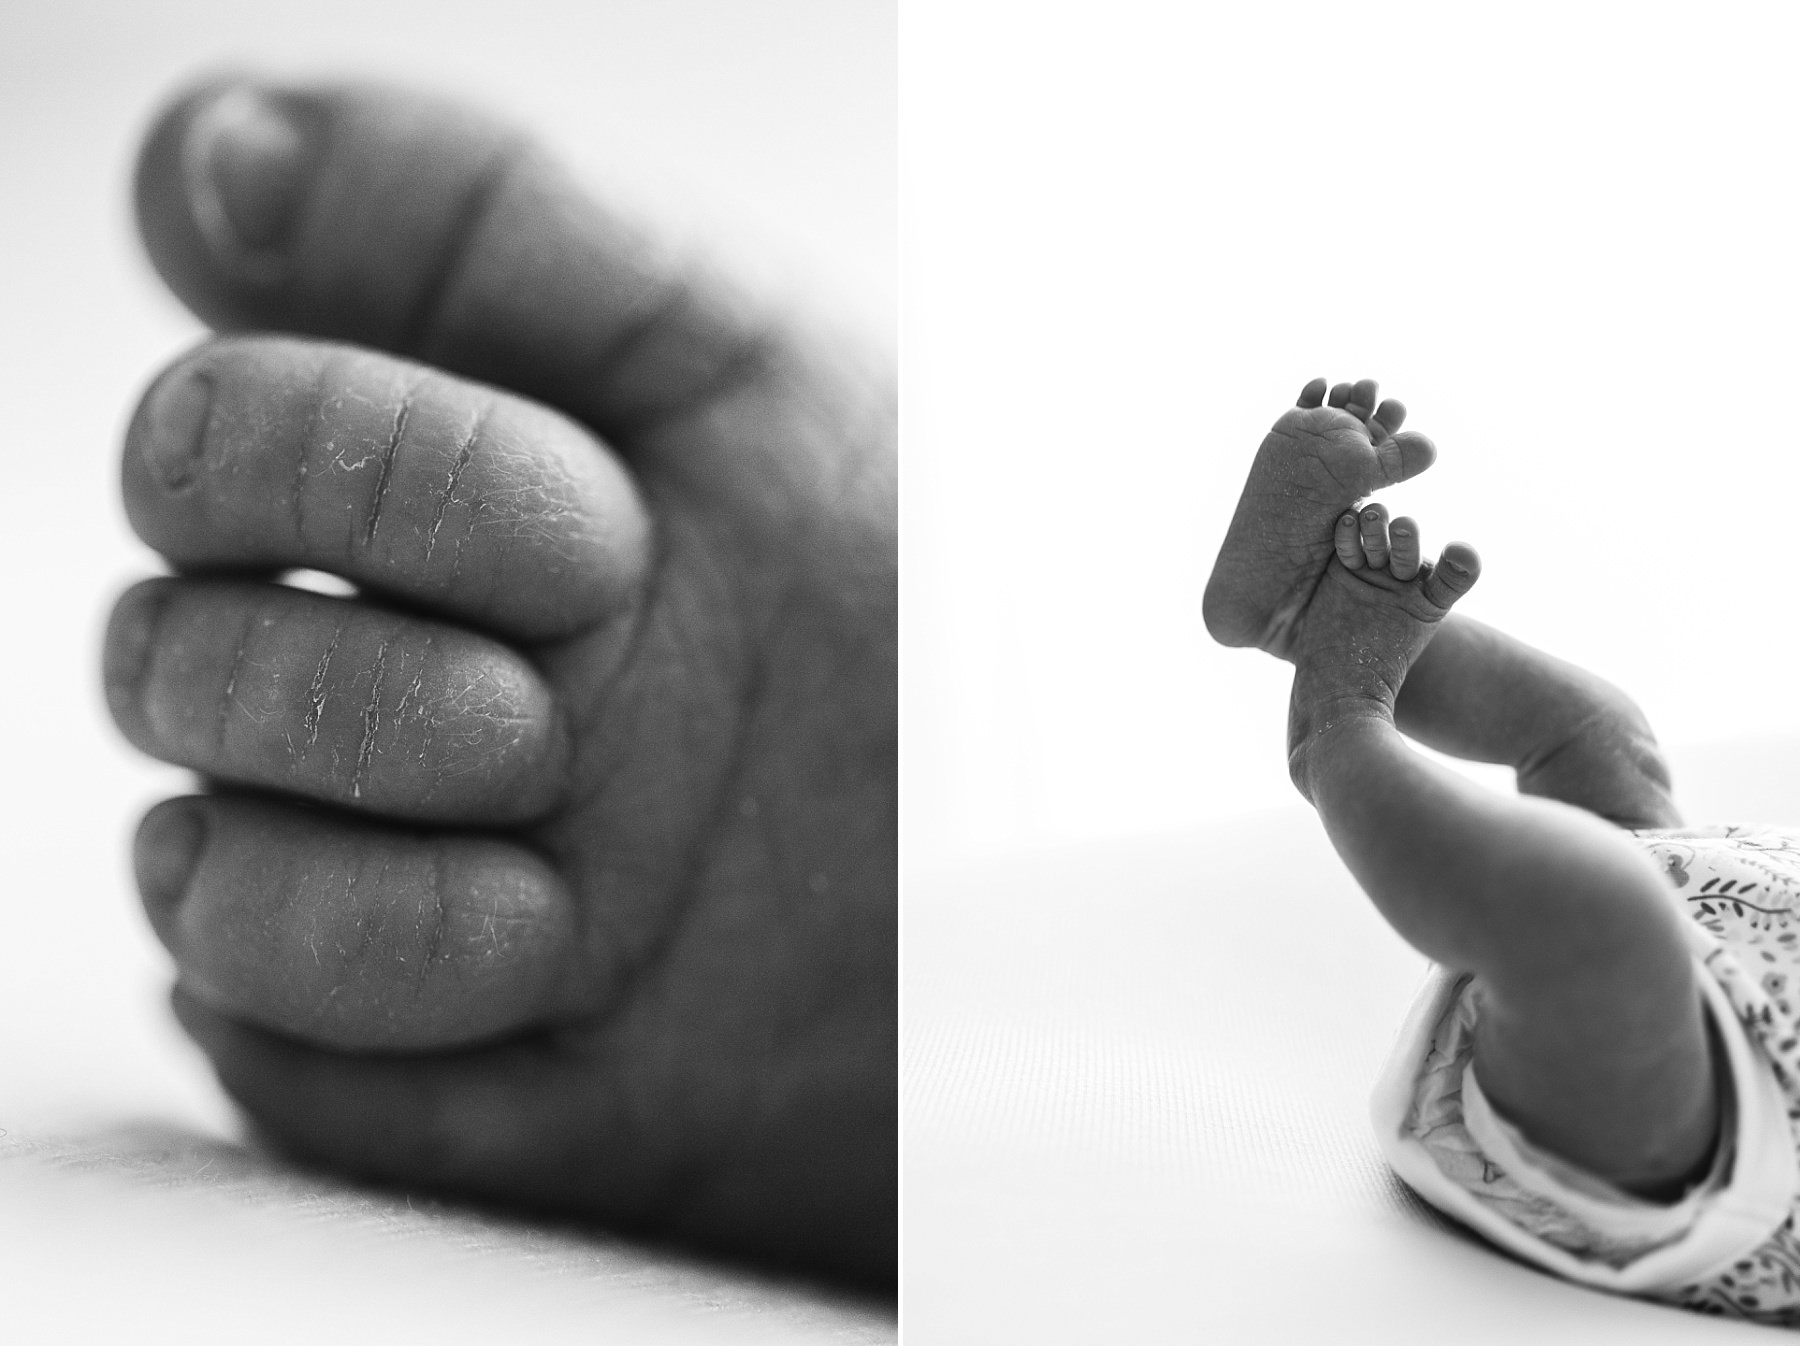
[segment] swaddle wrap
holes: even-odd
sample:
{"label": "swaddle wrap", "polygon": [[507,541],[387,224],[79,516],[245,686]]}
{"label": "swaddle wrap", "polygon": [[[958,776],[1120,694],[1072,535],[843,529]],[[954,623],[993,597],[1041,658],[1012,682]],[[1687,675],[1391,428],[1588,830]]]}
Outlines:
{"label": "swaddle wrap", "polygon": [[1668,876],[1670,899],[1681,906],[1722,1063],[1720,1143],[1707,1175],[1676,1202],[1656,1203],[1632,1196],[1538,1148],[1489,1106],[1472,1068],[1473,1031],[1481,1010],[1479,987],[1467,976],[1434,968],[1397,1039],[1372,1101],[1378,1139],[1391,1166],[1421,1197],[1500,1246],[1559,1275],[1600,1288],[1774,1324],[1800,1326],[1800,1240],[1794,1221],[1800,1202],[1800,998],[1800,831],[1763,827],[1722,826],[1634,831]]}

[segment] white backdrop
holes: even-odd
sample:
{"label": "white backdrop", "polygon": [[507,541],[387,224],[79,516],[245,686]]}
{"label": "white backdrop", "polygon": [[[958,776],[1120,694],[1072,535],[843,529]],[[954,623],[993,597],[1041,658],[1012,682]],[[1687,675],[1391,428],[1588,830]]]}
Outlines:
{"label": "white backdrop", "polygon": [[1726,738],[1797,726],[1794,543],[1800,511],[1800,344],[1793,333],[1800,304],[1800,14],[1787,4],[1513,4],[1119,3],[1099,6],[908,0],[901,25],[908,828],[913,862],[1167,827],[1293,799],[1283,763],[1286,678],[1263,656],[1211,646],[1199,621],[1199,596],[1249,458],[1268,425],[1310,376],[1380,378],[1442,450],[1438,467],[1391,498],[1421,519],[1429,547],[1462,536],[1481,549],[1488,569],[1467,611],[1611,676],[1637,695],[1667,743]]}

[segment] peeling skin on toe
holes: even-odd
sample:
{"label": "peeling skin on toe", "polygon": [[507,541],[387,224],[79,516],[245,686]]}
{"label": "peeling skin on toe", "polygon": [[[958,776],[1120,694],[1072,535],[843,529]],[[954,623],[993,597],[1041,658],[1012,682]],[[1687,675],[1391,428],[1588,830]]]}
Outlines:
{"label": "peeling skin on toe", "polygon": [[[493,404],[491,400],[482,405],[471,417],[469,427],[450,466],[445,483],[437,499],[432,519],[427,532],[423,561],[428,568],[434,555],[446,513],[456,496],[458,484],[473,455],[474,447]],[[457,553],[452,565],[452,576],[459,574],[462,545],[466,539],[466,533],[457,541]]]}
{"label": "peeling skin on toe", "polygon": [[343,632],[340,627],[333,635],[316,668],[307,693],[307,708],[302,718],[302,728],[305,733],[308,748],[316,744],[327,697],[327,678]]}
{"label": "peeling skin on toe", "polygon": [[108,689],[116,720],[136,745],[157,757],[237,784],[279,789],[400,818],[504,824],[530,820],[555,805],[566,787],[571,751],[564,714],[539,675],[519,654],[484,637],[340,600],[274,586],[222,581],[152,580],[122,599],[108,640]]}

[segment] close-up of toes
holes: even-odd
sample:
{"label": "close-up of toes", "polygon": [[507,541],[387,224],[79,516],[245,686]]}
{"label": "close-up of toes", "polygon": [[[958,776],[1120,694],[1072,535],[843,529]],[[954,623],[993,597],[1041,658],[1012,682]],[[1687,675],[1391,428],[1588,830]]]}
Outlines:
{"label": "close-up of toes", "polygon": [[16,953],[0,990],[0,1339],[183,1341],[893,1341],[898,1262],[898,503],[893,9],[886,4],[535,4],[464,13],[386,0],[325,0],[296,7],[73,0],[0,16],[6,107],[4,257],[21,523],[1,536],[17,593],[15,824],[8,836]]}

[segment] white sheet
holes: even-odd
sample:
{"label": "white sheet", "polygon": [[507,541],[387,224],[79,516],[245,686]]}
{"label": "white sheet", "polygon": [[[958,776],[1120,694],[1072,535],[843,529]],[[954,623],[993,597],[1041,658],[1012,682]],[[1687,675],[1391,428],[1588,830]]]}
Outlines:
{"label": "white sheet", "polygon": [[817,1286],[769,1277],[620,1239],[358,1186],[286,1166],[245,1147],[164,1123],[138,1121],[49,1136],[0,1136],[0,1340],[23,1343],[126,1341],[190,1346],[397,1343],[672,1343],[726,1346],[782,1343],[863,1346],[897,1339],[891,1311]]}

